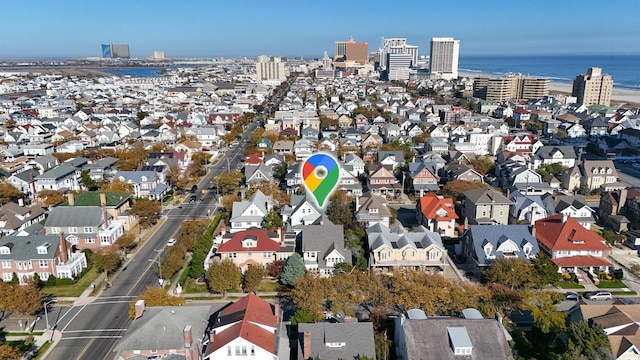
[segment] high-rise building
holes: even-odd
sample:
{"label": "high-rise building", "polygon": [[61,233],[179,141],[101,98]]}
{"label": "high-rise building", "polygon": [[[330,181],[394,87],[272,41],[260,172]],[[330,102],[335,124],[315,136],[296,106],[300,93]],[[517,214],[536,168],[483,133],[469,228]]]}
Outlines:
{"label": "high-rise building", "polygon": [[258,57],[258,61],[256,64],[256,74],[257,80],[264,84],[273,85],[278,85],[286,80],[285,63],[283,62],[281,57],[271,57],[262,55]]}
{"label": "high-rise building", "polygon": [[129,45],[125,44],[102,44],[102,54],[103,58],[130,58]]}
{"label": "high-rise building", "polygon": [[589,67],[586,75],[581,74],[576,77],[573,83],[572,96],[577,97],[577,102],[587,106],[595,104],[610,106],[611,96],[613,85],[613,81],[611,76],[606,74],[602,75],[602,69],[597,67]]}
{"label": "high-rise building", "polygon": [[164,51],[154,51],[153,58],[155,60],[164,60],[165,58],[165,56]]}
{"label": "high-rise building", "polygon": [[406,43],[406,38],[389,38],[383,40],[382,48],[379,50],[380,54],[380,70],[388,71],[388,54],[406,54],[410,56],[411,60],[410,66],[415,66],[418,61],[418,46],[410,45]]}
{"label": "high-rise building", "polygon": [[458,77],[458,62],[460,41],[452,38],[434,38],[431,39],[430,52],[430,72],[433,74],[440,74],[442,78],[449,80]]}
{"label": "high-rise building", "polygon": [[347,42],[335,42],[334,61],[334,67],[345,67],[349,62],[364,65],[368,63],[368,42],[356,42],[351,36]]}
{"label": "high-rise building", "polygon": [[512,99],[539,99],[549,94],[550,84],[550,80],[545,78],[526,77],[521,74],[510,74],[501,78],[495,78],[481,77],[475,78],[473,88],[473,96],[479,98],[486,100],[501,101]]}

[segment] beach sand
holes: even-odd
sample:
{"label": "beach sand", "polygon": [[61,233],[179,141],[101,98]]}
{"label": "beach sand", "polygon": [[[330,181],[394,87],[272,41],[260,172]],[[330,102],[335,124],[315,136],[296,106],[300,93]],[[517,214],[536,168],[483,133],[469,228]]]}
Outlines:
{"label": "beach sand", "polygon": [[[637,107],[640,103],[640,90],[615,87],[615,82],[612,93],[612,106],[615,106],[623,104],[633,104]],[[552,81],[550,83],[550,94],[571,94],[572,90],[572,84]],[[473,78],[478,77],[484,77],[499,78],[496,75],[473,72],[464,72],[460,71],[458,76],[463,77]]]}

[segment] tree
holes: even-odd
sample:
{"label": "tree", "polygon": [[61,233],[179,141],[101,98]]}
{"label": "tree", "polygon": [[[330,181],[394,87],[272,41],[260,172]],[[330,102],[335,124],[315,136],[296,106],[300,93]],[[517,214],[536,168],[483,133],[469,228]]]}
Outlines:
{"label": "tree", "polygon": [[185,262],[184,260],[184,256],[186,252],[186,247],[182,244],[177,244],[171,248],[167,254],[166,258],[162,260],[161,273],[159,273],[160,278],[169,279],[183,267]]}
{"label": "tree", "polygon": [[120,179],[116,178],[112,178],[110,182],[101,185],[101,192],[116,192],[132,194],[134,193],[134,185],[120,180]]}
{"label": "tree", "polygon": [[274,230],[283,228],[284,224],[282,220],[281,216],[275,209],[271,209],[266,215],[264,219],[263,226],[264,229],[270,230]]}
{"label": "tree", "polygon": [[136,238],[134,234],[128,233],[127,233],[118,238],[114,244],[117,248],[121,249],[126,255],[131,248],[134,243]]}
{"label": "tree", "polygon": [[538,254],[536,258],[530,260],[530,261],[534,268],[535,274],[534,280],[536,288],[541,288],[545,285],[549,284],[553,285],[554,284],[561,280],[561,274],[557,271],[558,269],[557,265],[555,265],[549,257],[542,254]]}
{"label": "tree", "polygon": [[470,160],[471,165],[473,166],[475,171],[476,171],[482,175],[486,175],[495,169],[495,162],[488,157],[484,156],[482,157]]}
{"label": "tree", "polygon": [[145,149],[137,148],[135,149],[129,149],[121,151],[117,151],[114,155],[118,158],[118,169],[121,171],[131,171],[137,169],[140,165],[144,164],[145,159],[148,157],[148,153]]}
{"label": "tree", "polygon": [[266,276],[266,271],[264,267],[260,266],[249,266],[245,272],[243,276],[243,287],[244,291],[249,292],[256,292],[263,278]]}
{"label": "tree", "polygon": [[285,266],[286,262],[285,260],[276,260],[270,263],[269,263],[267,268],[269,276],[275,279],[279,279]]}
{"label": "tree", "polygon": [[64,196],[62,192],[55,190],[42,190],[37,193],[37,198],[41,200],[44,207],[49,207],[55,205],[64,201]]}
{"label": "tree", "polygon": [[442,186],[439,192],[443,196],[452,198],[457,201],[461,201],[464,200],[464,192],[469,190],[481,188],[485,188],[488,186],[479,182],[473,182],[462,180],[453,180],[448,182],[443,186]]}
{"label": "tree", "polygon": [[0,181],[0,205],[5,204],[12,201],[16,201],[19,199],[24,197],[24,194],[18,189],[7,181]]}
{"label": "tree", "polygon": [[88,170],[83,170],[81,173],[81,177],[80,182],[83,187],[90,191],[93,191],[97,189],[97,185],[96,181],[91,178],[89,173],[91,172]]}
{"label": "tree", "polygon": [[563,355],[563,359],[587,359],[602,360],[615,359],[611,352],[610,343],[605,333],[601,327],[596,325],[592,327],[586,322],[582,321],[571,325],[568,330],[568,338],[567,353]]}
{"label": "tree", "polygon": [[237,194],[228,194],[230,195],[226,195],[222,196],[221,203],[222,206],[225,210],[226,211],[230,213],[232,209],[233,205],[234,202],[238,202],[242,200],[240,196]]}
{"label": "tree", "polygon": [[241,182],[243,178],[243,173],[236,171],[232,171],[230,172],[221,174],[216,177],[216,182],[219,194],[225,195],[237,193],[239,190]]}
{"label": "tree", "polygon": [[501,257],[494,262],[483,272],[483,276],[487,282],[504,284],[505,285],[512,289],[526,288],[531,286],[533,281],[533,268],[530,263],[520,258],[513,258]]}
{"label": "tree", "polygon": [[137,216],[139,220],[140,226],[145,228],[157,222],[158,215],[162,208],[160,202],[155,200],[143,199],[137,199],[131,208],[130,213],[135,216]]}
{"label": "tree", "polygon": [[329,220],[333,223],[337,225],[344,225],[349,224],[353,221],[354,217],[353,212],[351,208],[351,202],[349,198],[342,192],[336,192],[331,196],[330,201],[328,215]]}
{"label": "tree", "polygon": [[563,295],[556,292],[544,291],[523,291],[523,308],[530,311],[536,326],[542,333],[546,333],[564,331],[566,328],[566,313],[558,310],[556,304],[562,300],[563,300]]}
{"label": "tree", "polygon": [[190,278],[199,278],[205,274],[204,265],[207,256],[209,251],[213,245],[213,240],[207,234],[203,234],[197,238],[191,258],[189,274]]}
{"label": "tree", "polygon": [[292,325],[297,325],[303,323],[314,323],[315,321],[315,316],[313,313],[306,309],[297,309],[294,314],[290,317],[290,321]]}
{"label": "tree", "polygon": [[27,285],[14,285],[11,290],[12,294],[10,305],[10,311],[17,314],[29,317],[37,312],[42,306],[43,295],[40,293],[39,289],[32,284]]}
{"label": "tree", "polygon": [[322,312],[326,310],[325,306],[329,297],[329,278],[324,278],[316,276],[312,274],[308,274],[297,280],[295,285],[290,291],[289,296],[298,309],[302,309],[308,311],[313,317],[314,322],[322,319]]}
{"label": "tree", "polygon": [[98,271],[107,273],[111,273],[114,271],[120,266],[121,262],[120,256],[116,252],[109,250],[103,250],[94,253],[92,259],[94,265]]}
{"label": "tree", "polygon": [[135,318],[135,303],[139,300],[144,300],[145,306],[149,307],[162,306],[179,306],[184,305],[186,301],[184,298],[170,295],[165,289],[160,287],[158,288],[147,287],[143,293],[130,303],[130,307],[129,314],[130,318]]}
{"label": "tree", "polygon": [[210,266],[205,275],[208,287],[212,291],[216,293],[223,293],[223,297],[226,297],[226,292],[234,288],[239,285],[242,275],[240,270],[236,264],[232,260],[227,258],[220,262],[215,262]]}
{"label": "tree", "polygon": [[184,189],[188,186],[189,180],[186,176],[183,176],[182,171],[177,164],[171,164],[167,172],[166,176],[166,180],[168,184],[172,187],[179,189]]}
{"label": "tree", "polygon": [[552,164],[544,164],[540,165],[536,172],[540,174],[542,178],[546,178],[550,176],[553,176],[559,179],[561,176],[564,170],[568,169],[562,165],[558,163],[554,163]]}
{"label": "tree", "polygon": [[136,118],[138,122],[138,125],[140,121],[144,119],[148,116],[149,116],[149,113],[144,111],[138,111],[136,115]]}
{"label": "tree", "polygon": [[246,195],[247,197],[251,197],[255,192],[259,190],[267,196],[271,196],[273,200],[276,207],[281,208],[286,205],[290,203],[290,196],[275,183],[267,180],[263,180],[258,184],[253,186],[247,190]]}
{"label": "tree", "polygon": [[294,282],[299,279],[303,277],[306,273],[306,268],[303,260],[301,256],[297,253],[293,253],[287,260],[282,272],[280,279],[281,284],[288,286],[293,286]]}
{"label": "tree", "polygon": [[23,354],[16,348],[7,343],[4,343],[0,344],[0,360],[10,360],[21,359]]}

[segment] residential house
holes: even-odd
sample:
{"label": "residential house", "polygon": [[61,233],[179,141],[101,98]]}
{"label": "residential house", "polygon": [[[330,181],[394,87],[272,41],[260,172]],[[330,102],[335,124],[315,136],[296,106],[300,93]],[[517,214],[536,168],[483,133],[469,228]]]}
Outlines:
{"label": "residential house", "polygon": [[432,152],[437,154],[441,154],[446,153],[449,151],[449,146],[448,142],[445,141],[447,140],[442,140],[438,138],[427,138],[424,142],[424,150],[428,152]]}
{"label": "residential house", "polygon": [[65,164],[62,164],[35,177],[35,191],[36,193],[42,190],[54,190],[59,191],[80,190],[80,185],[78,179],[77,172],[76,174],[77,169],[73,166]]}
{"label": "residential house", "polygon": [[159,200],[164,197],[164,196],[169,189],[167,185],[161,182],[158,175],[155,171],[118,171],[114,173],[114,177],[123,182],[128,183],[133,185],[134,197],[139,198],[148,198],[154,200]]}
{"label": "residential house", "polygon": [[440,235],[427,229],[422,225],[411,231],[408,231],[400,225],[390,228],[382,224],[376,224],[366,230],[367,234],[369,254],[369,264],[371,268],[387,271],[394,269],[417,269],[421,270],[434,269],[444,270],[447,263],[447,251],[443,245]]}
{"label": "residential house", "polygon": [[332,275],[336,264],[341,263],[352,264],[352,257],[351,250],[345,247],[345,242],[343,229],[343,225],[334,225],[326,217],[322,217],[312,225],[308,225],[303,227],[299,235],[298,244],[299,251],[302,255],[307,270],[313,272],[317,273],[321,276],[328,276]]}
{"label": "residential house", "polygon": [[541,197],[536,195],[528,195],[526,192],[514,191],[510,194],[509,199],[513,202],[513,206],[511,209],[511,218],[514,223],[524,223],[532,224],[539,220],[550,216]]}
{"label": "residential house", "polygon": [[404,155],[402,151],[378,151],[377,156],[377,162],[383,165],[390,165],[393,169],[405,163]]}
{"label": "residential house", "polygon": [[465,197],[463,210],[466,221],[470,224],[479,224],[477,225],[487,224],[491,225],[496,224],[507,225],[509,222],[510,207],[513,203],[500,192],[494,189],[484,188],[480,188],[467,191],[463,193]]}
{"label": "residential house", "polygon": [[489,266],[494,262],[502,257],[509,258],[519,258],[525,261],[528,261],[536,257],[539,251],[538,243],[536,239],[532,234],[530,225],[496,225],[492,226],[480,225],[470,225],[462,237],[462,252],[467,262],[475,271],[479,271]]}
{"label": "residential house", "polygon": [[0,237],[8,235],[25,229],[32,225],[40,222],[45,219],[46,210],[38,205],[34,204],[27,206],[20,205],[14,202],[9,202],[0,206]]}
{"label": "residential house", "polygon": [[280,154],[292,154],[293,152],[293,148],[294,142],[289,140],[277,140],[273,145],[273,151]]}
{"label": "residential house", "polygon": [[473,169],[472,165],[451,162],[444,166],[443,170],[442,170],[445,176],[448,180],[459,180],[471,182],[475,182],[484,183],[484,176]]}
{"label": "residential house", "polygon": [[585,130],[587,135],[591,138],[604,136],[608,135],[609,125],[607,119],[600,117],[596,117],[580,121],[580,125],[582,125]]}
{"label": "residential house", "polygon": [[438,182],[439,178],[434,174],[429,166],[423,162],[410,162],[409,165],[409,180],[413,189],[415,195],[421,195],[425,192],[431,191],[435,191],[439,190]]}
{"label": "residential house", "polygon": [[603,189],[608,185],[616,183],[618,179],[616,168],[612,160],[583,160],[581,166],[582,178],[582,182],[588,189],[593,190],[598,188]]}
{"label": "residential house", "polygon": [[245,182],[248,188],[251,188],[260,185],[264,181],[271,182],[275,182],[273,175],[273,171],[271,167],[266,165],[262,162],[256,165],[250,165],[245,162],[244,172],[245,178]]}
{"label": "residential house", "polygon": [[216,251],[216,255],[220,260],[231,259],[243,272],[250,266],[261,266],[266,267],[278,258],[276,253],[281,249],[280,240],[280,234],[273,232],[268,232],[267,230],[259,228],[250,228],[252,229],[238,231],[234,233],[229,233],[224,236],[222,242]]}
{"label": "residential house", "polygon": [[416,216],[418,224],[425,226],[430,231],[435,232],[444,237],[458,237],[456,221],[459,218],[455,211],[453,199],[449,198],[445,198],[433,192],[429,192],[425,195],[420,197],[416,205]]}
{"label": "residential house", "polygon": [[587,276],[584,272],[591,274],[593,280],[598,281],[593,270],[603,270],[607,273],[612,264],[605,258],[609,247],[605,245],[604,238],[592,231],[586,229],[572,217],[564,214],[557,214],[538,221],[534,224],[535,237],[538,241],[540,249],[549,256],[560,271],[576,272],[579,282],[584,282]]}
{"label": "residential house", "polygon": [[507,332],[499,321],[494,319],[442,317],[437,316],[427,318],[422,312],[422,316],[414,318],[402,316],[395,319],[395,327],[394,340],[395,350],[398,358],[409,360],[431,358],[446,360],[465,359],[472,359],[495,360],[499,359],[510,360],[514,358],[506,336]]}
{"label": "residential house", "polygon": [[383,165],[379,163],[374,163],[369,168],[369,172],[368,187],[371,192],[376,195],[397,196],[402,192],[402,184],[395,178],[392,165]]}
{"label": "residential house", "polygon": [[22,192],[27,197],[33,199],[36,193],[35,186],[35,179],[40,173],[36,170],[31,168],[20,172],[13,173],[7,179],[8,182]]}
{"label": "residential house", "polygon": [[361,174],[365,173],[365,164],[363,160],[355,154],[349,153],[350,154],[345,154],[343,163],[343,167],[355,177],[359,177]]}
{"label": "residential house", "polygon": [[376,224],[382,224],[389,227],[392,216],[388,203],[384,197],[372,194],[369,192],[359,197],[355,197],[355,220],[366,228],[368,228]]}
{"label": "residential house", "polygon": [[620,232],[626,231],[630,223],[635,228],[639,221],[638,214],[639,214],[637,206],[640,199],[640,189],[636,188],[627,188],[623,189],[605,192],[601,195],[598,210],[601,223],[612,227],[615,231]]}
{"label": "residential house", "polygon": [[578,222],[588,230],[595,221],[594,215],[595,211],[586,204],[585,198],[581,195],[567,196],[569,195],[559,195],[554,197],[554,204],[555,206],[553,210],[547,209],[549,213],[557,214],[561,213],[571,217],[574,220]]}
{"label": "residential house", "polygon": [[64,238],[77,248],[84,249],[98,250],[104,247],[111,246],[118,238],[124,234],[124,223],[120,220],[114,220],[112,216],[103,208],[96,206],[65,206],[61,207],[54,207],[50,212],[44,225],[46,233],[55,235],[63,233],[67,236]]}
{"label": "residential house", "polygon": [[572,167],[576,164],[577,156],[572,146],[554,146],[550,145],[540,147],[533,158],[533,162],[534,170],[539,168],[543,164],[559,164],[568,168]]}
{"label": "residential house", "polygon": [[9,236],[0,238],[0,255],[2,280],[6,283],[11,281],[14,273],[18,275],[19,284],[28,284],[36,273],[41,280],[45,281],[51,276],[62,279],[72,279],[77,277],[87,265],[87,260],[84,252],[74,252],[70,243],[64,239],[64,234],[43,235]]}
{"label": "residential house", "polygon": [[262,360],[272,360],[278,358],[278,331],[281,314],[277,305],[273,305],[251,293],[231,304],[224,307],[210,317],[210,323],[207,327],[202,343],[203,347],[202,360],[225,359],[235,359],[239,357],[249,357]]}
{"label": "residential house", "polygon": [[564,170],[561,175],[561,186],[565,189],[569,191],[573,191],[574,192],[579,190],[581,185],[582,179],[582,173],[580,167],[576,165],[571,167]]}
{"label": "residential house", "polygon": [[238,202],[234,202],[232,208],[231,216],[229,221],[230,225],[229,231],[233,233],[253,228],[261,228],[263,220],[266,215],[272,208],[272,198],[265,195],[259,190],[257,190],[249,199]]}
{"label": "residential house", "polygon": [[346,318],[344,322],[331,322],[309,323],[299,324],[297,333],[298,351],[298,359],[357,359],[363,357],[375,359],[375,350],[373,332],[373,327],[371,322],[364,322],[346,321]]}
{"label": "residential house", "polygon": [[66,201],[57,206],[72,206],[81,207],[85,206],[92,207],[103,207],[112,218],[123,222],[124,230],[129,231],[133,229],[138,223],[138,218],[130,213],[131,206],[133,205],[133,200],[131,194],[126,193],[110,192],[87,191],[76,194],[68,194]]}

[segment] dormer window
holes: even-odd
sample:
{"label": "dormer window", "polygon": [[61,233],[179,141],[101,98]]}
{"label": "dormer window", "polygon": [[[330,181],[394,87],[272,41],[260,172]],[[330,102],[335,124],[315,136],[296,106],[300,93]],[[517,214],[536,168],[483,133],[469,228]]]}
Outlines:
{"label": "dormer window", "polygon": [[372,214],[376,214],[378,213],[378,209],[376,208],[369,208],[369,213]]}
{"label": "dormer window", "polygon": [[492,249],[493,251],[491,244],[486,244],[484,248],[484,251],[487,258],[491,257]]}
{"label": "dormer window", "polygon": [[526,243],[523,247],[524,252],[527,257],[531,256],[532,246],[530,243]]}
{"label": "dormer window", "polygon": [[611,168],[607,168],[606,172],[607,174],[611,174],[612,173],[612,169]]}
{"label": "dormer window", "polygon": [[10,254],[10,248],[6,246],[2,246],[1,248],[0,246],[0,254]]}
{"label": "dormer window", "polygon": [[48,242],[45,243],[37,247],[37,253],[40,254],[46,254],[48,253],[48,249],[50,245]]}

